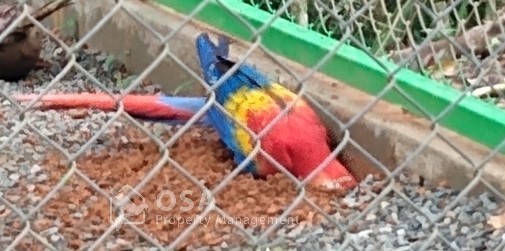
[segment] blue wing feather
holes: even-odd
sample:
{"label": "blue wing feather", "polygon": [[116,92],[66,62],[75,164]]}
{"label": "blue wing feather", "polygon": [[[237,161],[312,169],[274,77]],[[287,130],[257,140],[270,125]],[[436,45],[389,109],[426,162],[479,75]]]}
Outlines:
{"label": "blue wing feather", "polygon": [[[209,110],[207,114],[209,120],[214,127],[217,131],[225,145],[234,153],[234,159],[235,163],[239,163],[243,162],[246,158],[242,150],[238,147],[237,142],[233,139],[235,138],[234,131],[234,126],[235,122],[227,116],[221,112],[219,108],[213,106]],[[249,172],[254,172],[254,164],[251,160],[247,165],[244,171]]]}
{"label": "blue wing feather", "polygon": [[[201,33],[196,40],[196,49],[204,79],[209,85],[213,84],[226,73],[226,69],[224,70],[217,64],[235,64],[227,60],[229,49],[229,42],[227,38],[223,36],[219,37],[218,45],[214,44],[206,33]],[[228,100],[229,96],[245,85],[254,88],[258,88],[268,83],[267,78],[251,66],[242,63],[239,69],[220,85],[216,90],[216,98],[218,103],[223,104]],[[240,163],[246,159],[246,157],[238,145],[235,139],[235,129],[236,123],[226,115],[219,109],[215,107],[211,107],[207,114],[210,122],[218,132],[222,140],[225,144],[234,154],[234,159],[236,163]],[[246,166],[245,171],[254,173],[255,169],[254,163],[251,161]],[[250,80],[257,81],[254,83]]]}

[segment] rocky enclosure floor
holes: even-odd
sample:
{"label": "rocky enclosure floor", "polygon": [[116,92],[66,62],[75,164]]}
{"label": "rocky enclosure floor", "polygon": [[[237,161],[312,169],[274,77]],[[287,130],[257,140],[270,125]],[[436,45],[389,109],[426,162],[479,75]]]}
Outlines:
{"label": "rocky enclosure floor", "polygon": [[[182,135],[169,150],[169,155],[165,156],[155,141],[127,119],[121,116],[89,147],[78,156],[74,167],[65,155],[29,128],[16,130],[21,123],[16,108],[1,96],[0,109],[0,144],[6,144],[0,151],[0,191],[2,198],[12,204],[24,214],[31,214],[27,222],[16,211],[0,201],[0,248],[4,249],[13,243],[17,236],[28,228],[43,238],[39,240],[29,234],[18,243],[17,249],[44,250],[43,241],[59,250],[84,250],[90,247],[105,233],[117,215],[110,208],[109,198],[96,191],[97,186],[108,194],[110,186],[117,190],[125,185],[135,186],[144,179],[161,159],[168,157],[179,164],[209,188],[214,188],[228,175],[234,166],[230,154],[222,145],[213,129],[196,125]],[[418,250],[423,246],[429,250],[503,250],[505,237],[503,227],[505,221],[503,201],[489,193],[463,198],[455,208],[444,210],[460,192],[438,184],[421,183],[419,177],[401,174],[394,185],[395,192],[380,194],[389,185],[370,175],[363,180],[360,187],[346,195],[342,195],[308,188],[306,196],[324,212],[344,226],[370,206],[374,206],[344,232],[304,201],[284,220],[284,224],[269,235],[267,243],[271,250],[334,250],[342,246],[346,238],[360,250]],[[177,198],[171,210],[163,211],[155,204],[160,191],[171,190],[176,196],[186,189],[194,192],[185,197],[200,202],[202,191],[169,163],[164,165],[139,192],[147,206],[145,218],[133,217],[142,223],[134,226],[144,231],[149,236],[141,236],[126,224],[113,231],[98,246],[100,250],[157,250],[150,240],[154,240],[160,245],[167,245],[176,238],[190,225],[201,208],[196,206],[186,211],[187,202]],[[251,235],[259,234],[296,199],[298,193],[292,183],[280,174],[265,180],[255,180],[248,175],[238,175],[216,197],[216,205],[243,225]],[[31,111],[26,114],[35,128],[71,155],[76,153],[113,117],[114,112],[75,109],[66,111]],[[212,212],[177,248],[181,249],[216,250],[245,249],[247,238],[229,222]],[[54,43],[46,41],[43,55],[53,66],[33,72],[27,80],[16,83],[0,83],[0,88],[7,94],[41,92],[63,67],[66,59]],[[112,90],[120,90],[128,74],[122,65],[104,52],[83,49],[78,55],[78,62]],[[52,92],[92,92],[100,90],[81,73],[73,69]],[[139,121],[150,133],[165,142],[179,130],[181,126]],[[136,89],[137,93],[159,93],[157,86],[146,83]],[[43,201],[59,183],[62,187],[47,202]],[[429,221],[442,214],[440,220],[431,225]],[[377,203],[372,203],[379,195],[383,198]],[[349,246],[343,250],[354,250]]]}

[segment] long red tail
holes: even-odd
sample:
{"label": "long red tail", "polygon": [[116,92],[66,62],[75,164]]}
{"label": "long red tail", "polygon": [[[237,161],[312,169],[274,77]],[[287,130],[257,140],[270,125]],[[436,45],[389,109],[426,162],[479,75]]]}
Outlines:
{"label": "long red tail", "polygon": [[[47,94],[42,97],[36,105],[37,108],[46,109],[63,109],[82,108],[97,109],[107,111],[116,110],[116,104],[115,100],[106,94],[99,94],[83,93],[81,94]],[[26,102],[34,100],[40,95],[36,94],[26,94],[24,95],[15,95],[14,99],[18,101],[24,101]],[[123,100],[123,103],[128,103],[126,96]]]}
{"label": "long red tail", "polygon": [[[152,95],[137,95],[132,94],[125,95],[122,101],[124,106],[124,110],[132,116],[151,119],[180,120],[189,120],[199,108],[204,105],[205,101],[202,97],[171,97]],[[35,106],[39,109],[65,109],[78,108],[97,109],[105,111],[115,111],[117,108],[115,99],[108,95],[103,93],[83,93],[79,94],[48,94],[43,96]],[[26,94],[24,95],[15,95],[14,99],[21,102],[32,101],[40,95],[34,94]]]}

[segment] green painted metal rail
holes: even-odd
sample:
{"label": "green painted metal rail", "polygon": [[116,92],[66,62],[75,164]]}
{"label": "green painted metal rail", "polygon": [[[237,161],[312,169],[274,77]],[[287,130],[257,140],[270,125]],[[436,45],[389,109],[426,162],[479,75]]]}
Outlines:
{"label": "green painted metal rail", "polygon": [[[493,105],[484,102],[476,98],[468,96],[463,99],[444,116],[439,121],[442,125],[485,145],[494,149],[505,139],[505,112]],[[289,59],[300,63],[311,68],[339,42],[314,31],[308,31],[289,21],[278,18],[262,33],[262,44],[270,50]],[[348,45],[344,44],[337,51],[319,70],[321,72],[372,95],[376,95],[383,90],[388,83],[388,71],[363,51]],[[426,111],[435,117],[450,105],[456,101],[461,94],[456,90],[407,69],[403,69],[393,75],[399,87]],[[219,3],[213,1],[208,4],[197,14],[195,18],[245,40],[251,40],[253,34],[238,19]],[[236,0],[221,0],[222,4],[238,14],[256,28],[261,27],[273,17],[270,13],[264,11]],[[200,0],[154,0],[185,15],[191,13],[201,2]],[[383,99],[401,106],[415,114],[422,115],[417,107],[394,90],[390,90]],[[382,59],[380,61],[392,72],[397,66],[391,62]],[[505,154],[505,146],[500,151]],[[302,51],[311,53],[300,53]]]}

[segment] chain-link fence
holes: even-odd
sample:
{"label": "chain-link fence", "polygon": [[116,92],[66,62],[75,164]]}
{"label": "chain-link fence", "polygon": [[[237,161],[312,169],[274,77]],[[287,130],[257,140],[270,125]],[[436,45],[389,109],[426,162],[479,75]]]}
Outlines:
{"label": "chain-link fence", "polygon": [[[494,106],[503,107],[503,55],[501,2],[451,1],[338,1],[316,0],[229,1],[186,1],[159,1],[160,5],[145,1],[122,1],[95,3],[77,0],[72,8],[76,15],[53,13],[53,20],[59,20],[59,27],[38,22],[25,4],[14,19],[6,9],[5,28],[1,35],[0,65],[27,63],[33,44],[12,34],[21,23],[33,23],[42,33],[40,59],[24,79],[1,82],[0,131],[0,220],[0,242],[3,249],[64,250],[248,250],[505,250],[504,178],[502,153],[504,143],[501,111],[496,109],[494,128],[481,128],[469,137],[492,137],[484,143],[500,142],[488,150],[443,128],[440,123],[471,94]],[[268,123],[245,125],[228,121],[236,127],[229,137],[243,127],[257,126],[240,131],[251,138],[243,160],[235,158],[208,117],[211,108],[236,121],[241,117],[234,107],[221,102],[217,90],[242,71],[238,66],[252,60],[261,72],[284,72],[272,80],[288,85],[296,97],[285,105]],[[197,63],[194,41],[199,32],[216,32],[194,20],[206,7],[216,20],[221,13],[234,17],[217,28],[240,24],[252,39],[249,44],[233,40],[230,55],[236,62],[222,80],[211,85],[205,82]],[[393,70],[384,66],[387,82],[373,98],[346,88],[345,84],[318,74],[344,44],[350,44],[380,62],[387,57],[401,65]],[[271,51],[292,51],[285,54],[306,54],[317,53],[299,47],[290,49],[289,41],[262,35],[279,19],[290,20],[301,28],[340,40],[308,69],[275,55]],[[327,142],[313,143],[300,131],[287,131],[301,99],[308,101],[323,119],[328,130],[331,152],[311,175],[299,180],[293,167],[317,155],[317,148]],[[395,80],[404,66],[461,91],[451,104],[436,114]],[[177,120],[162,118],[173,111],[160,107],[157,98],[141,99],[155,107],[149,111],[135,110],[143,105],[116,94],[181,95],[190,87],[199,89],[206,101],[184,108],[191,116],[180,113]],[[357,187],[344,192],[309,185],[311,180],[335,157],[361,182]],[[393,91],[421,115],[416,117],[396,110],[380,100]],[[244,3],[270,13],[261,25],[251,25],[243,15]],[[262,179],[242,172],[251,161],[260,166],[271,165],[276,174]],[[457,123],[474,125],[473,129],[491,124],[475,115],[458,117]],[[105,93],[111,96],[69,96],[63,101],[48,100],[52,93]],[[33,109],[41,100],[55,108],[72,105],[66,109]],[[274,159],[285,144],[291,144],[285,152],[290,161]],[[20,103],[19,94],[36,94],[37,98]],[[141,49],[117,53],[124,44]],[[149,81],[156,73],[164,78],[154,85]],[[167,31],[153,25],[153,20],[172,28]],[[351,70],[360,64],[331,65]],[[176,9],[184,9],[182,17],[160,4]],[[135,40],[154,43],[144,49]],[[277,49],[263,44],[276,39]],[[178,82],[172,89],[159,87],[170,83]],[[136,22],[136,28],[126,27],[128,22]],[[154,112],[155,121],[144,119]],[[116,105],[112,97],[121,97]],[[276,107],[263,108],[273,112]]]}
{"label": "chain-link fence", "polygon": [[[459,89],[468,91],[469,85],[476,95],[503,108],[503,100],[500,96],[500,91],[489,91],[488,84],[500,89],[502,81],[500,70],[501,69],[500,46],[502,42],[501,27],[503,2],[497,1],[489,2],[473,1],[294,1],[281,16],[286,19],[330,37],[341,40],[370,52],[376,57],[388,57],[402,65],[406,64],[416,71]],[[244,1],[264,10],[274,13],[287,1]],[[415,57],[404,64],[401,60],[410,57]],[[480,72],[484,72],[481,81],[479,77]],[[346,38],[346,32],[349,32],[351,38]]]}

